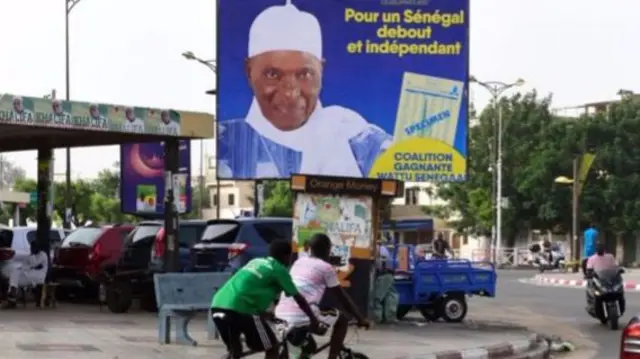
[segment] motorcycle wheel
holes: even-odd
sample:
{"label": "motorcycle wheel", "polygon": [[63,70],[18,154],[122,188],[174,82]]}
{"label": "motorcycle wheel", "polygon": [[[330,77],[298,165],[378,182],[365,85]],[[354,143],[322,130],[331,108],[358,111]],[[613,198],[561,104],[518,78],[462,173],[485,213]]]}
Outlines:
{"label": "motorcycle wheel", "polygon": [[609,328],[612,330],[618,330],[619,328],[619,317],[616,315],[611,315],[608,319]]}
{"label": "motorcycle wheel", "polygon": [[446,322],[453,323],[458,323],[463,321],[466,316],[468,309],[466,299],[464,295],[452,295],[444,298],[444,299],[441,303],[441,308],[439,312],[441,316]]}

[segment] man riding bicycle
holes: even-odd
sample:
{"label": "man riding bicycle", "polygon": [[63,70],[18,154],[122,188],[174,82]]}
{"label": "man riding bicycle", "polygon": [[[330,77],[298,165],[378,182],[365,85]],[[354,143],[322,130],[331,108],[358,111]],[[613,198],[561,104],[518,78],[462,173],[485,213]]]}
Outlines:
{"label": "man riding bicycle", "polygon": [[[290,271],[291,276],[300,293],[314,308],[318,314],[325,291],[333,297],[338,299],[343,308],[357,320],[358,326],[368,328],[370,324],[361,314],[351,298],[340,285],[336,271],[330,263],[331,241],[327,235],[320,233],[315,233],[308,242],[309,255],[298,259],[293,265]],[[290,298],[282,297],[275,309],[275,316],[293,325],[304,323],[308,320],[304,310],[298,303]],[[333,330],[331,335],[328,359],[336,359],[344,345],[344,341],[347,333],[349,319],[341,313],[333,325]]]}
{"label": "man riding bicycle", "polygon": [[244,336],[247,345],[253,352],[265,351],[265,359],[276,359],[278,355],[278,346],[279,342],[268,320],[273,316],[268,311],[278,298],[282,292],[294,301],[310,322],[311,331],[318,327],[318,320],[307,301],[299,292],[292,280],[287,268],[291,261],[292,249],[289,241],[275,240],[269,245],[269,257],[253,259],[233,275],[213,296],[211,306],[212,318],[221,337],[226,346],[231,359],[236,359],[242,356],[241,334]]}

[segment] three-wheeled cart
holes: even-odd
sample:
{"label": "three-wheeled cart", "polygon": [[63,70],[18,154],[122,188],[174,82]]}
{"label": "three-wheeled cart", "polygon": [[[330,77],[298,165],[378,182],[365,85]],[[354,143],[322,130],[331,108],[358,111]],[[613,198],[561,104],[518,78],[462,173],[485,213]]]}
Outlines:
{"label": "three-wheeled cart", "polygon": [[404,250],[396,245],[394,258],[395,280],[394,285],[399,295],[399,304],[397,312],[398,319],[402,319],[410,311],[415,307],[419,310],[425,319],[432,321],[442,318],[448,322],[459,322],[464,320],[468,309],[467,298],[474,295],[490,297],[495,297],[497,276],[493,264],[489,263],[480,263],[462,259],[439,260],[435,259],[422,259],[415,256],[413,246],[405,246]]}

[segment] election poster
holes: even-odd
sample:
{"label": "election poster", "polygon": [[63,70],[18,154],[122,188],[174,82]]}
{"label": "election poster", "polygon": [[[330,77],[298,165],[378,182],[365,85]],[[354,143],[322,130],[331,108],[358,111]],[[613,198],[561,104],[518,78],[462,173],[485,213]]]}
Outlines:
{"label": "election poster", "polygon": [[180,136],[181,118],[177,111],[165,109],[157,109],[85,102],[65,101],[54,99],[28,97],[6,94],[1,94],[0,99],[0,124],[18,125],[62,129],[100,131],[171,136]]}
{"label": "election poster", "polygon": [[343,1],[294,0],[253,0],[248,2],[219,0],[218,16],[217,62],[222,71],[218,74],[217,117],[218,177],[222,179],[285,179],[296,173],[319,175],[391,179],[415,182],[456,182],[466,180],[468,148],[469,0],[428,0],[408,1],[378,0]]}
{"label": "election poster", "polygon": [[[164,143],[159,141],[154,143],[128,143],[120,146],[121,158],[120,194],[121,198],[121,212],[126,213],[151,217],[164,214],[165,184]],[[179,182],[174,191],[177,207],[179,213],[187,213],[191,211],[192,199],[192,191],[190,173],[190,141],[182,140],[179,146],[179,172],[182,176],[178,177]]]}

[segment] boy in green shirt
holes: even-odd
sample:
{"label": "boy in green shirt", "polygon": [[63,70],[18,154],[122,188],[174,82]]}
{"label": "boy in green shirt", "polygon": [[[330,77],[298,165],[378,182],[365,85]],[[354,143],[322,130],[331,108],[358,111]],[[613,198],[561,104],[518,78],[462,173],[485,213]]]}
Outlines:
{"label": "boy in green shirt", "polygon": [[304,313],[310,318],[312,332],[318,325],[318,321],[305,298],[300,295],[292,280],[287,267],[291,261],[292,250],[291,243],[281,240],[274,240],[269,247],[269,257],[253,259],[232,276],[213,296],[211,304],[212,318],[221,337],[227,348],[231,359],[240,358],[242,352],[241,335],[244,334],[246,343],[251,351],[265,351],[265,359],[275,359],[278,355],[278,340],[267,320],[271,315],[267,312],[283,292],[294,299]]}

